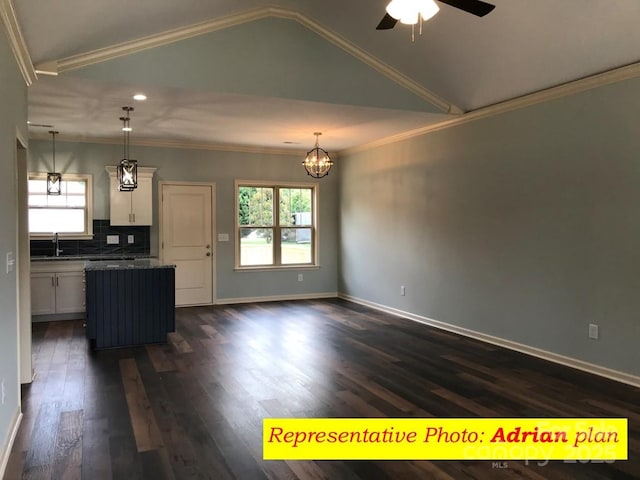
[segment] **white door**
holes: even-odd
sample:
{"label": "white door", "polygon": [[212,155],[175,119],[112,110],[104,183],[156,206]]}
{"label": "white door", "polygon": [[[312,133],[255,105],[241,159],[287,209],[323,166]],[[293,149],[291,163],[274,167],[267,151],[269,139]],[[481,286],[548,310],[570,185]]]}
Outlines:
{"label": "white door", "polygon": [[214,253],[212,239],[213,185],[194,185],[193,184],[162,184],[161,199],[162,220],[160,236],[161,244],[161,254],[163,262],[176,265],[176,306],[212,304],[214,300],[213,291]]}

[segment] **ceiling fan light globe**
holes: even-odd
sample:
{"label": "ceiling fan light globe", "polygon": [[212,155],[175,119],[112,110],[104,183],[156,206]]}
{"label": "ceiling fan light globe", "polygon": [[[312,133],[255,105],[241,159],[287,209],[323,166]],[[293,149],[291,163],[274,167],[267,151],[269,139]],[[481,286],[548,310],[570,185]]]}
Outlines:
{"label": "ceiling fan light globe", "polygon": [[413,0],[393,0],[387,5],[386,9],[387,13],[392,17],[397,20],[399,20],[405,16],[413,10],[412,3],[413,5]]}
{"label": "ceiling fan light globe", "polygon": [[416,11],[407,13],[400,18],[400,22],[404,24],[410,25],[414,25],[418,23],[419,19],[419,13],[416,9]]}
{"label": "ceiling fan light globe", "polygon": [[420,15],[422,16],[422,20],[428,20],[438,13],[440,9],[436,3],[432,0],[422,0],[420,6]]}

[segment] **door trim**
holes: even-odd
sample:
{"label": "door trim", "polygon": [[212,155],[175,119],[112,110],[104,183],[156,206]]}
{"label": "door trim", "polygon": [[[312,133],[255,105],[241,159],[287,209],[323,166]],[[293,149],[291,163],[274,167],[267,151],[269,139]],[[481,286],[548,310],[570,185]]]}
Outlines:
{"label": "door trim", "polygon": [[159,218],[158,225],[158,241],[157,248],[160,261],[164,263],[164,249],[162,248],[163,228],[163,190],[165,186],[206,186],[211,187],[211,235],[213,259],[212,264],[212,277],[211,282],[212,290],[211,299],[212,297],[211,305],[215,305],[217,301],[216,293],[217,291],[216,285],[217,255],[216,217],[216,182],[200,182],[178,181],[158,181],[158,199],[157,197]]}

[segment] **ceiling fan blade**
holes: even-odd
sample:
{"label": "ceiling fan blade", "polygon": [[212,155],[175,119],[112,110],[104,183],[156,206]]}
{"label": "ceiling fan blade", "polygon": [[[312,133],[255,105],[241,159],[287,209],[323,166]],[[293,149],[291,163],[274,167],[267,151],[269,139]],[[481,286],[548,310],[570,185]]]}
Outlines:
{"label": "ceiling fan blade", "polygon": [[496,6],[479,0],[438,0],[441,2],[462,10],[469,13],[477,16],[482,17],[486,15],[492,11]]}
{"label": "ceiling fan blade", "polygon": [[398,20],[394,18],[387,13],[385,15],[376,28],[378,30],[382,30],[391,29],[395,26],[398,21]]}

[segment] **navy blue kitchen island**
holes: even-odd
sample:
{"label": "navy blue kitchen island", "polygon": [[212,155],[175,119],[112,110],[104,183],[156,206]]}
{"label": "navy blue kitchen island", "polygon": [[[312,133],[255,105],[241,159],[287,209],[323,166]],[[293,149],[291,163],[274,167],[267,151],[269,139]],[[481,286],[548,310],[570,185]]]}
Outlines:
{"label": "navy blue kitchen island", "polygon": [[86,262],[85,267],[86,297],[86,334],[93,348],[97,349],[143,345],[153,343],[166,343],[168,333],[175,331],[175,265],[162,265],[157,259],[139,259],[135,260],[115,260]]}

